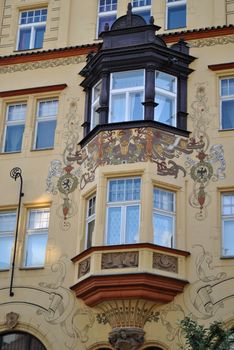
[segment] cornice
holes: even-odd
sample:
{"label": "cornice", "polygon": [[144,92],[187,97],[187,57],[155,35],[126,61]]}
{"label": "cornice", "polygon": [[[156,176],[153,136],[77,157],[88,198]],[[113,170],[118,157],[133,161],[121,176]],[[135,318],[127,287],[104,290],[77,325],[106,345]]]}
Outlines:
{"label": "cornice", "polygon": [[219,71],[231,69],[234,69],[234,62],[230,62],[228,63],[216,64],[208,65],[208,68],[213,71]]}
{"label": "cornice", "polygon": [[67,86],[67,84],[56,84],[58,85],[54,85],[37,87],[22,89],[7,91],[0,91],[0,97],[4,98],[7,97],[24,95],[40,93],[47,92],[59,91],[64,90]]}

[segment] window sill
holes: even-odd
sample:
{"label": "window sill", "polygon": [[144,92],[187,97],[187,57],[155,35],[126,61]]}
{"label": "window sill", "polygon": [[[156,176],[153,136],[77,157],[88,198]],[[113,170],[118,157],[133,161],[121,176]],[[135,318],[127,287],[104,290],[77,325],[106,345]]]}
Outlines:
{"label": "window sill", "polygon": [[37,266],[39,267],[35,266],[31,266],[27,267],[20,267],[19,270],[42,270],[46,268],[43,266]]}
{"label": "window sill", "polygon": [[20,50],[16,49],[12,52],[17,53],[19,52],[20,53],[25,53],[34,51],[43,49],[43,47],[39,47],[41,48],[36,48],[26,49],[22,49]]}
{"label": "window sill", "polygon": [[168,31],[173,31],[180,30],[184,30],[188,27],[186,26],[181,27],[171,28],[166,28],[163,30]]}
{"label": "window sill", "polygon": [[5,268],[7,269],[0,269],[0,273],[3,272],[11,271],[10,270],[10,268]]}
{"label": "window sill", "polygon": [[49,151],[54,150],[54,147],[50,147],[52,148],[44,148],[32,149],[29,151],[33,152],[44,151]]}
{"label": "window sill", "polygon": [[231,129],[219,129],[218,132],[223,132],[234,131],[234,128],[229,128]]}
{"label": "window sill", "polygon": [[15,151],[11,152],[1,152],[0,155],[1,155],[8,154],[6,155],[14,154],[18,154],[22,152],[23,151]]}
{"label": "window sill", "polygon": [[234,259],[234,255],[232,256],[221,256],[220,258],[221,260],[225,260]]}

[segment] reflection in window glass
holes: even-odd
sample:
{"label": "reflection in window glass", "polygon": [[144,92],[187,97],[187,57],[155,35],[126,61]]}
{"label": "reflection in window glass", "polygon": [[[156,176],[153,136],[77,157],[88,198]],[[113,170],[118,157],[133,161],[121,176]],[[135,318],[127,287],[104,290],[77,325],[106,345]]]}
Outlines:
{"label": "reflection in window glass", "polygon": [[11,256],[13,247],[14,240],[14,236],[16,224],[16,212],[15,210],[13,211],[4,211],[0,212],[0,269],[9,269],[11,260]]}
{"label": "reflection in window glass", "polygon": [[178,0],[170,1],[172,0],[167,0],[167,29],[173,29],[186,27],[186,0]]}
{"label": "reflection in window glass", "polygon": [[230,256],[234,256],[234,194],[230,193],[226,194],[223,194],[222,197],[222,255],[227,257]]}

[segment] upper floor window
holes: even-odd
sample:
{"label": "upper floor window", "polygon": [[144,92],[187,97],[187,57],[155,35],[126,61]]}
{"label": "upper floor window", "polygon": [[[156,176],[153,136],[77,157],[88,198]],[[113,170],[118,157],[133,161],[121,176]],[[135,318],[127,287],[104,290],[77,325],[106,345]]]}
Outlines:
{"label": "upper floor window", "polygon": [[144,70],[132,70],[134,71],[117,72],[111,74],[110,102],[110,109],[109,122],[118,122],[136,120],[142,120],[144,116],[144,111],[142,103],[144,100],[144,84],[145,86]]}
{"label": "upper floor window", "polygon": [[47,14],[47,8],[42,9],[38,9],[25,11],[20,12],[19,23],[18,35],[17,50],[25,50],[39,48],[43,48],[44,31],[45,33]]}
{"label": "upper floor window", "polygon": [[95,223],[95,215],[96,199],[96,195],[95,195],[88,200],[87,210],[86,225],[86,247],[87,249],[91,247],[92,245],[93,234]]}
{"label": "upper floor window", "polygon": [[157,71],[155,81],[155,100],[158,105],[155,109],[155,120],[168,125],[176,126],[176,120],[177,108],[176,104],[177,98],[177,77],[161,72]]}
{"label": "upper floor window", "polygon": [[92,92],[92,98],[91,115],[91,129],[92,129],[97,125],[99,124],[99,114],[97,111],[100,106],[99,99],[100,99],[101,89],[101,81],[100,81],[93,87]]}
{"label": "upper floor window", "polygon": [[148,25],[150,19],[151,13],[151,0],[132,0],[132,2],[133,12],[138,15],[142,16],[145,20]]}
{"label": "upper floor window", "polygon": [[234,204],[234,193],[230,193],[226,194],[223,194],[222,197],[222,255],[225,257],[234,257]]}
{"label": "upper floor window", "polygon": [[102,31],[103,33],[104,29],[106,22],[111,28],[111,26],[116,19],[117,15],[117,0],[99,0],[98,16],[98,20],[97,37]]}
{"label": "upper floor window", "polygon": [[26,109],[27,105],[24,103],[18,103],[16,104],[11,104],[7,105],[6,118],[3,141],[3,152],[17,152],[21,151],[23,135],[25,126]]}
{"label": "upper floor window", "polygon": [[114,245],[128,243],[137,243],[139,239],[140,211],[141,183],[141,178],[124,178],[122,179],[117,179],[109,180],[108,185],[107,212],[106,235],[106,241],[108,245]]}
{"label": "upper floor window", "polygon": [[167,5],[166,13],[167,25],[167,29],[173,29],[186,27],[186,0],[167,0],[166,7]]}
{"label": "upper floor window", "polygon": [[234,82],[234,78],[226,78],[220,80],[220,90],[221,110],[221,129],[234,129]]}
{"label": "upper floor window", "polygon": [[52,99],[50,100],[46,100],[38,101],[37,110],[36,124],[35,129],[35,134],[34,149],[40,149],[53,148],[54,144],[54,140],[56,124],[56,120],[58,111],[58,99]]}
{"label": "upper floor window", "polygon": [[0,212],[0,270],[3,269],[9,269],[11,260],[12,250],[14,241],[14,237],[16,222],[16,212],[17,211],[14,210],[10,211],[4,211]]}
{"label": "upper floor window", "polygon": [[175,193],[170,191],[158,188],[155,188],[153,195],[153,218],[154,240],[154,244],[173,248],[175,244]]}
{"label": "upper floor window", "polygon": [[41,209],[30,209],[28,212],[27,226],[26,237],[25,249],[24,266],[27,267],[40,267],[44,266],[46,253],[46,248],[48,236],[49,219],[50,213],[50,208],[43,208]]}

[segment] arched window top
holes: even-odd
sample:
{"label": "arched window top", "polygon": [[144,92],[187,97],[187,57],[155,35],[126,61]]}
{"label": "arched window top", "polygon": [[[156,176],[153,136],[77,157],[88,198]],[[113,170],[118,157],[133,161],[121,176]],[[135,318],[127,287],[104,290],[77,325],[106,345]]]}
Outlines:
{"label": "arched window top", "polygon": [[9,333],[0,334],[0,349],[3,350],[46,350],[45,346],[34,336],[28,333],[22,332],[7,332]]}

